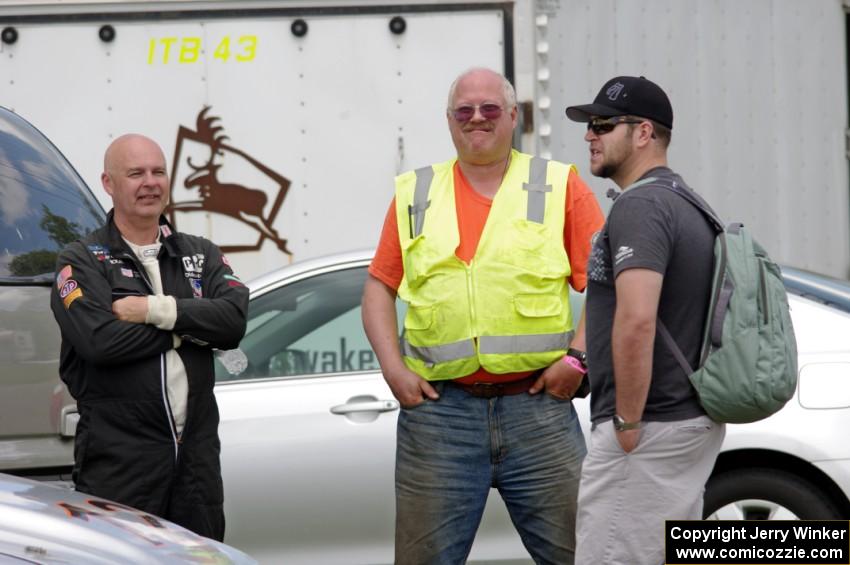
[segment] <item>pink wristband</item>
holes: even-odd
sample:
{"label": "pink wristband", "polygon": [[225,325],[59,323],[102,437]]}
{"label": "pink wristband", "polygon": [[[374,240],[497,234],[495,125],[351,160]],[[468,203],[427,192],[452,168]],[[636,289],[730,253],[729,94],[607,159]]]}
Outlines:
{"label": "pink wristband", "polygon": [[583,366],[579,360],[574,357],[566,354],[563,358],[563,361],[577,370],[583,375],[587,373],[587,369]]}

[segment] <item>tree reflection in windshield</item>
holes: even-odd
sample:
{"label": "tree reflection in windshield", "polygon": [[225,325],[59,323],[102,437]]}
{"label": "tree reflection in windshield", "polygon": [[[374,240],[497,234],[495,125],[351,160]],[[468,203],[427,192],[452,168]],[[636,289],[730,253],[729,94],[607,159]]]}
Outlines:
{"label": "tree reflection in windshield", "polygon": [[58,252],[66,245],[78,239],[91,230],[83,230],[81,225],[51,212],[47,205],[42,204],[42,217],[38,225],[47,233],[50,240],[54,242],[57,246],[55,250],[39,249],[18,255],[9,264],[10,275],[22,277],[54,272]]}

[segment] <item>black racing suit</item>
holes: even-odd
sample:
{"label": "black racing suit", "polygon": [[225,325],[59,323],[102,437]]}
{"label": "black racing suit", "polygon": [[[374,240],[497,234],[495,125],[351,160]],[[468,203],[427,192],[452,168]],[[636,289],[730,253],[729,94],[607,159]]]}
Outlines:
{"label": "black racing suit", "polygon": [[[158,257],[164,294],[176,297],[177,317],[173,331],[163,331],[152,325],[119,321],[112,312],[112,302],[127,295],[146,295],[154,293],[147,274],[116,228],[111,211],[105,226],[64,248],[57,261],[57,276],[51,292],[51,306],[62,333],[60,375],[77,402],[80,415],[75,442],[73,479],[77,490],[123,503],[165,518],[205,536],[222,541],[224,533],[223,494],[218,433],[219,415],[214,393],[213,348],[225,350],[237,347],[245,331],[249,290],[236,278],[220,250],[207,239],[173,232],[163,217],[160,221],[162,247]],[[184,430],[178,440],[166,388],[165,353],[175,347],[175,333],[183,340],[177,349],[188,377],[188,399]]]}

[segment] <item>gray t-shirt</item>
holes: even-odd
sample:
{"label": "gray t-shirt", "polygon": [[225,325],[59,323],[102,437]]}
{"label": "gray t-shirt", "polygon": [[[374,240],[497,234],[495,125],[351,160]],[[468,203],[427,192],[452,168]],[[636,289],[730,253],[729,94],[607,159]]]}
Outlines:
{"label": "gray t-shirt", "polygon": [[[664,275],[659,307],[659,316],[692,366],[697,363],[710,294],[713,263],[714,230],[700,211],[681,196],[664,187],[651,185],[676,183],[689,190],[681,178],[666,167],[658,167],[647,172],[640,180],[655,177],[655,181],[630,188],[617,197],[603,228],[594,238],[591,256],[588,262],[588,283],[586,313],[589,373],[591,388],[591,418],[594,423],[611,419],[615,413],[615,390],[611,338],[616,302],[614,281],[618,274],[629,268],[647,268]],[[656,332],[651,383],[643,416],[643,421],[671,421],[691,418],[704,414],[689,380],[660,335]]]}

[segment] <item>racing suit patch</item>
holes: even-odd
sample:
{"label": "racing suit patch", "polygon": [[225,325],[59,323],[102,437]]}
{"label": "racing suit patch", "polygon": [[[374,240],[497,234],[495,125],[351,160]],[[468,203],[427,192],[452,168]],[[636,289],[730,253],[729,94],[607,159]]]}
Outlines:
{"label": "racing suit patch", "polygon": [[87,246],[90,252],[92,252],[97,260],[101,262],[108,260],[112,258],[108,247],[97,244],[92,245]]}
{"label": "racing suit patch", "polygon": [[61,269],[57,275],[56,280],[57,289],[61,290],[66,281],[72,276],[72,269],[71,265],[66,265]]}
{"label": "racing suit patch", "polygon": [[191,278],[189,279],[192,289],[194,298],[203,298],[202,283],[202,279],[198,278]]}
{"label": "racing suit patch", "polygon": [[63,301],[64,307],[68,310],[74,300],[83,296],[82,290],[74,279],[69,279],[63,284],[59,294]]}

